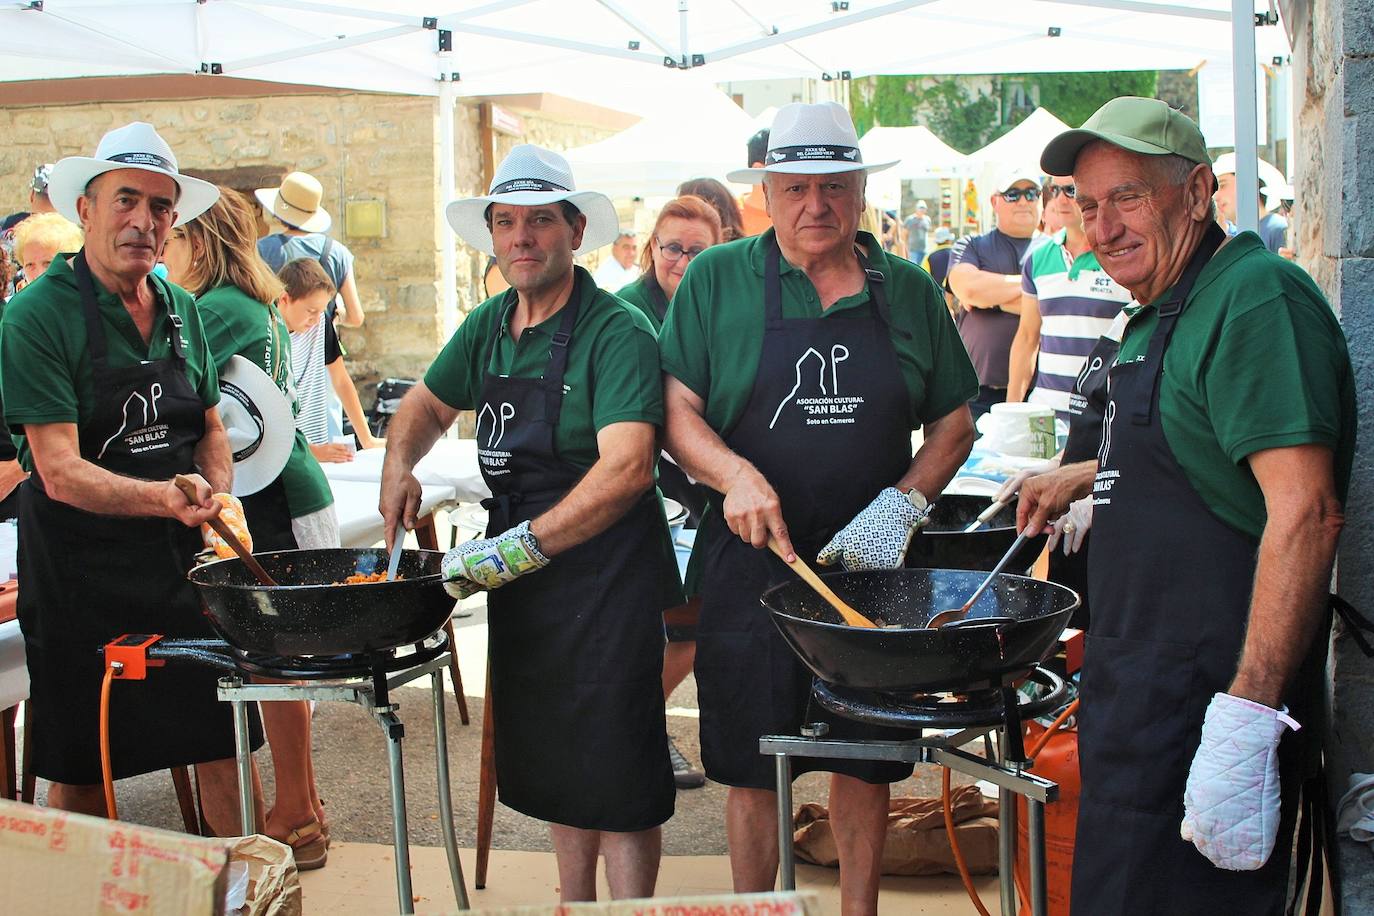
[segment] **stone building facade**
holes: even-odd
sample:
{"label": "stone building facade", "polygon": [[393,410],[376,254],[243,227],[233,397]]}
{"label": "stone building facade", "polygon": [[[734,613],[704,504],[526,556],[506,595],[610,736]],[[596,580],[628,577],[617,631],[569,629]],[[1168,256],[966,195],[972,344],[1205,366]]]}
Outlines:
{"label": "stone building facade", "polygon": [[[207,78],[168,77],[83,80],[7,85],[0,92],[0,213],[25,208],[33,166],[69,155],[90,155],[104,131],[136,119],[151,122],[171,145],[183,171],[244,191],[276,184],[287,171],[304,170],[319,178],[325,189],[325,207],[335,219],[330,233],[356,254],[355,274],[366,318],[363,328],[342,330],[351,373],[364,384],[385,376],[419,377],[442,345],[441,247],[450,236],[441,217],[439,106],[435,98],[354,92],[227,80],[213,83],[219,94],[206,95]],[[520,119],[522,135],[497,134],[491,146],[498,160],[516,142],[533,142],[559,150],[597,141],[634,122],[631,116],[551,96],[523,96],[497,100]],[[461,100],[455,111],[456,189],[461,197],[485,190],[479,124],[480,100]],[[457,242],[459,312],[469,311],[480,299],[484,256]],[[381,238],[350,237],[343,214],[347,201],[383,201],[386,229]]]}

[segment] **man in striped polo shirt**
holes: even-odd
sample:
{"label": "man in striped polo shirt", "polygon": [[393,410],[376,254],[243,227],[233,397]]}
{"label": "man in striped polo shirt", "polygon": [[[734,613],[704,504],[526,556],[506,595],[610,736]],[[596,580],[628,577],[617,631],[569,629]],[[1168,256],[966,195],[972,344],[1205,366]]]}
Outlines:
{"label": "man in striped polo shirt", "polygon": [[1022,300],[1018,329],[1010,351],[1008,402],[1029,401],[1054,408],[1057,417],[1068,423],[1069,394],[1089,354],[1131,295],[1103,271],[1089,245],[1076,199],[1072,177],[1053,177],[1044,200],[1045,216],[1057,216],[1065,227],[1025,259],[1022,272]]}

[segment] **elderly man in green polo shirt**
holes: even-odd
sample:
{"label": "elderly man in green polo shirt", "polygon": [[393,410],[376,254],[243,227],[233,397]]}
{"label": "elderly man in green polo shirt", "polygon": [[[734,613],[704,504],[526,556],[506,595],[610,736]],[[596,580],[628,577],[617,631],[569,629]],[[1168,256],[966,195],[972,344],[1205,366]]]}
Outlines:
{"label": "elderly man in green polo shirt", "polygon": [[[666,448],[686,471],[713,490],[692,557],[703,600],[695,671],[699,690],[703,760],[708,777],[729,786],[726,821],[736,891],[771,889],[778,864],[773,764],[758,753],[759,736],[795,733],[805,720],[812,677],[778,635],[758,599],[764,589],[793,575],[766,548],[773,540],[782,554],[855,569],[900,567],[910,538],[970,450],[973,429],[966,402],[977,393],[977,380],[937,286],[919,267],[885,253],[873,236],[858,231],[867,172],[888,166],[863,163],[849,114],[834,103],[786,105],[772,127],[765,168],[733,173],[730,180],[752,183],[761,177],[773,231],[706,250],[687,270],[659,336],[668,416]],[[839,848],[844,912],[874,913],[890,783],[911,774],[911,765],[810,759],[793,766],[831,772],[831,811]],[[855,723],[833,720],[832,735],[858,737],[878,733]],[[925,441],[913,460],[910,433],[923,427]]]}
{"label": "elderly man in green polo shirt", "polygon": [[1037,531],[1075,500],[1092,494],[1094,520],[1088,579],[1093,616],[1081,685],[1080,754],[1082,781],[1072,892],[1073,913],[1154,914],[1285,913],[1293,828],[1314,741],[1323,686],[1319,678],[1327,595],[1354,450],[1356,426],[1353,375],[1342,332],[1326,300],[1305,272],[1267,250],[1252,231],[1227,240],[1215,220],[1212,197],[1216,184],[1202,134],[1194,123],[1159,99],[1118,98],[1046,146],[1041,165],[1053,175],[1072,174],[1090,243],[1103,268],[1142,304],[1133,311],[1111,372],[1099,458],[1028,480],[1021,488],[1019,523]]}
{"label": "elderly man in green polo shirt", "polygon": [[495,257],[511,288],[474,309],[405,400],[391,425],[380,500],[389,540],[413,527],[421,493],[412,468],[463,410],[475,410],[479,461],[490,490],[488,536],[457,547],[443,561],[447,586],[458,597],[487,588],[497,790],[504,804],[550,824],[563,901],[595,900],[597,855],[605,855],[610,892],[616,898],[652,896],[659,862],[661,825],[674,811],[674,783],[668,752],[660,674],[664,642],[662,612],[683,602],[669,531],[653,483],[663,405],[655,334],[643,313],[599,288],[573,257],[613,241],[619,231],[615,208],[603,194],[576,190],[571,172],[561,155],[521,144],[499,165],[488,194],[448,204],[448,221],[466,242]]}
{"label": "elderly man in green polo shirt", "polygon": [[[33,772],[53,782],[47,798],[53,807],[104,815],[98,740],[103,644],[125,633],[213,636],[186,575],[203,543],[197,527],[220,510],[211,493],[229,491],[233,456],[216,408],[221,393],[194,302],[185,291],[151,275],[170,229],[206,211],[219,196],[216,187],[179,173],[173,152],[148,123],[133,123],[104,135],[94,157],[67,157],[53,168],[48,191],[58,212],[82,225],[86,241],[80,253],[63,253],[8,304],[0,337],[0,377],[6,418],[16,434],[20,463],[33,474],[21,490],[18,616],[26,643],[33,736]],[[114,685],[109,708],[112,770],[115,778],[198,762],[206,820],[223,835],[237,833],[232,722],[228,705],[217,701],[215,671],[190,666],[161,668],[146,680]],[[200,498],[191,505],[171,479],[180,473],[193,476]]]}

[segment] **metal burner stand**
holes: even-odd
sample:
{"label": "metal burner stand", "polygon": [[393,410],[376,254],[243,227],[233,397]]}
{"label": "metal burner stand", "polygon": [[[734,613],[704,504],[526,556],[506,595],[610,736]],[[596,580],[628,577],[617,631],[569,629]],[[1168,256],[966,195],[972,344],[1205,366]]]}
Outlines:
{"label": "metal burner stand", "polygon": [[[1014,688],[1004,686],[1000,692],[1001,703],[994,709],[967,710],[954,703],[947,714],[933,714],[926,727],[948,730],[905,741],[828,739],[829,725],[817,722],[802,727],[802,736],[765,736],[760,739],[760,753],[775,757],[778,806],[779,861],[782,890],[795,890],[795,861],[793,843],[792,757],[833,758],[937,764],[994,784],[999,787],[999,878],[1002,915],[1013,916],[1018,912],[1014,872],[1016,853],[1017,817],[1014,795],[1025,796],[1027,807],[1031,911],[1034,916],[1048,916],[1044,822],[1044,804],[1058,800],[1058,784],[1024,771],[1030,762],[1025,758],[1021,729],[1021,720],[1048,712],[1060,705],[1068,691],[1062,679],[1045,669],[1037,667],[1031,678],[1049,690],[1031,702],[1019,702]],[[912,716],[899,704],[857,700],[817,681],[814,691],[819,701],[834,713],[862,721],[878,722],[888,715]],[[959,748],[982,736],[987,758],[974,756]],[[993,763],[993,734],[997,734],[997,763]]]}
{"label": "metal burner stand", "polygon": [[303,684],[277,684],[245,683],[238,673],[219,679],[218,698],[233,705],[243,834],[248,836],[256,832],[252,792],[247,703],[258,701],[329,701],[357,703],[373,716],[387,738],[397,890],[400,914],[414,914],[410,869],[402,751],[404,726],[396,714],[398,706],[389,702],[389,690],[429,674],[434,707],[439,813],[452,884],[459,910],[470,909],[458,854],[452,814],[442,671],[450,664],[450,651],[441,651],[425,660],[428,651],[416,656],[400,656],[398,662],[417,661],[413,666],[389,673],[377,669],[368,680],[334,680]]}

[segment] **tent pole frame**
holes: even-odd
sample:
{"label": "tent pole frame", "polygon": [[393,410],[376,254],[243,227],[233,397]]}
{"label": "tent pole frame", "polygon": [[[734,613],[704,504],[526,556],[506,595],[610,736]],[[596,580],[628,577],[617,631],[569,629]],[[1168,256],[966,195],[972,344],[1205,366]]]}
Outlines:
{"label": "tent pole frame", "polygon": [[1253,0],[1232,0],[1232,53],[1235,157],[1236,161],[1235,194],[1238,227],[1243,230],[1257,230],[1259,217],[1257,196],[1258,180],[1257,72],[1255,30],[1256,26]]}

